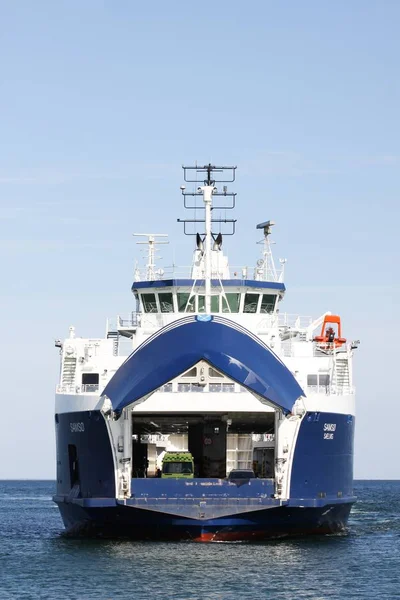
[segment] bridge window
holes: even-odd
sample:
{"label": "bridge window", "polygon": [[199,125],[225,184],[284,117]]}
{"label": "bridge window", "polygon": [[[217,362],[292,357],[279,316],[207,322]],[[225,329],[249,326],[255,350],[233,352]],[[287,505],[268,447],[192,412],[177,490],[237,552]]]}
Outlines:
{"label": "bridge window", "polygon": [[261,307],[260,312],[263,313],[272,313],[274,310],[276,298],[276,295],[267,294],[263,294],[261,303]]}
{"label": "bridge window", "polygon": [[220,297],[215,295],[213,296],[211,296],[211,312],[214,313],[218,313],[220,309],[219,306],[220,302],[219,304]]}
{"label": "bridge window", "polygon": [[159,293],[159,300],[160,308],[162,313],[169,313],[174,312],[173,301],[173,297],[172,293]]}
{"label": "bridge window", "polygon": [[222,312],[226,313],[229,312],[233,313],[237,313],[239,312],[240,302],[240,296],[242,296],[238,293],[227,293],[226,296],[226,300],[224,296],[223,298],[222,296]]}
{"label": "bridge window", "polygon": [[205,312],[205,296],[199,295],[198,296],[198,312]]}
{"label": "bridge window", "polygon": [[189,298],[190,294],[185,292],[179,292],[178,294],[177,292],[178,311],[181,312],[195,312],[195,296],[191,296],[189,300]]}
{"label": "bridge window", "polygon": [[[218,313],[219,311],[219,295],[214,295],[212,296],[211,297],[211,312],[214,313]],[[205,296],[203,295],[199,295],[198,298],[198,312],[205,312]]]}
{"label": "bridge window", "polygon": [[142,299],[144,310],[147,313],[154,313],[158,312],[157,307],[156,298],[154,293],[151,293],[147,294],[142,294]]}
{"label": "bridge window", "polygon": [[247,293],[245,295],[243,312],[246,313],[256,313],[257,311],[258,302],[259,298],[259,294]]}

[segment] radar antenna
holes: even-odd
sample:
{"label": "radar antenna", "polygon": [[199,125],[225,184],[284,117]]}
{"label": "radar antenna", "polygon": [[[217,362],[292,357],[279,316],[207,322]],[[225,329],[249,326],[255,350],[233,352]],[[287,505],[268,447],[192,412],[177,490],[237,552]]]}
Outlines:
{"label": "radar antenna", "polygon": [[267,281],[278,281],[278,278],[271,248],[272,241],[270,243],[269,237],[271,233],[271,228],[275,225],[275,221],[267,221],[257,225],[255,229],[262,229],[265,237],[258,243],[263,245],[262,254],[263,258],[257,261],[257,266],[255,275],[255,279]]}

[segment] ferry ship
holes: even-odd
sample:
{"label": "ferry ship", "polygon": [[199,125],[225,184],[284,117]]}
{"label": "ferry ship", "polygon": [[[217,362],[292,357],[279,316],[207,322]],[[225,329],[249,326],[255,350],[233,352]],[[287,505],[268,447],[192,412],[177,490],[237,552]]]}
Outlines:
{"label": "ferry ship", "polygon": [[[253,268],[230,266],[225,250],[225,239],[235,232],[236,220],[226,218],[227,211],[235,208],[236,194],[227,189],[235,180],[236,167],[183,167],[185,185],[180,186],[185,206],[192,217],[181,221],[185,234],[194,234],[194,249],[191,267],[157,267],[157,245],[167,243],[166,236],[144,233],[147,255],[147,266],[134,268],[131,312],[107,321],[105,337],[81,338],[72,326],[65,341],[55,340],[61,356],[60,381],[56,388],[55,415],[57,458],[57,486],[55,498],[68,534],[125,537],[143,539],[190,539],[198,541],[256,540],[287,535],[334,533],[344,530],[354,499],[353,488],[353,447],[355,420],[355,393],[351,360],[358,342],[348,342],[343,336],[340,316],[326,312],[316,319],[283,313],[280,307],[285,294],[284,260],[274,263],[270,239],[273,221],[257,224],[262,252]],[[172,452],[185,454],[188,476],[179,470],[179,460],[169,460],[169,476],[163,476],[163,459]]]}

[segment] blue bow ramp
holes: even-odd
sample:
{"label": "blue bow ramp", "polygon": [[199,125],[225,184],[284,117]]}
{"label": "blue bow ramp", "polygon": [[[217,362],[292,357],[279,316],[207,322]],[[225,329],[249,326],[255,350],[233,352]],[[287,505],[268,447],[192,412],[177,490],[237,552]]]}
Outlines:
{"label": "blue bow ramp", "polygon": [[293,404],[304,392],[286,366],[268,347],[249,331],[236,323],[222,317],[205,315],[194,315],[177,320],[164,327],[150,337],[133,352],[121,366],[102,392],[110,399],[115,412],[120,413],[124,407],[139,401],[184,372],[202,360],[207,361],[210,365],[264,400],[287,413],[291,411]]}

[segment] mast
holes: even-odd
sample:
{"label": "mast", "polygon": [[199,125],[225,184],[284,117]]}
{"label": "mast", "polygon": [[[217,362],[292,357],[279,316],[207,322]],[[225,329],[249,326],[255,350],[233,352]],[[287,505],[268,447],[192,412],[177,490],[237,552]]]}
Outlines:
{"label": "mast", "polygon": [[271,228],[275,225],[274,221],[269,220],[269,221],[264,222],[257,225],[255,229],[262,229],[264,234],[264,239],[258,243],[263,244],[263,253],[262,251],[263,258],[258,264],[259,267],[262,267],[264,281],[277,281],[277,274],[274,260],[271,247],[271,243],[269,237],[271,233]]}
{"label": "mast", "polygon": [[[204,265],[205,303],[205,313],[211,314],[212,261],[212,241],[216,240],[217,234],[212,231],[213,223],[228,223],[232,227],[229,233],[224,232],[225,235],[234,235],[236,219],[212,218],[212,210],[217,209],[232,210],[235,206],[235,201],[236,193],[228,192],[226,184],[220,192],[215,184],[218,183],[227,183],[235,181],[235,176],[236,166],[216,166],[210,164],[203,166],[183,166],[185,182],[198,183],[197,174],[202,173],[206,173],[206,177],[204,180],[204,185],[197,187],[196,192],[186,192],[186,187],[182,184],[181,189],[184,199],[184,208],[189,209],[196,210],[201,208],[204,209],[204,217],[200,219],[177,219],[178,222],[184,223],[184,233],[187,235],[194,235],[199,236],[199,232],[189,233],[186,228],[186,223],[204,223],[205,232],[202,232],[203,238],[200,238],[202,245],[204,244],[204,253],[203,251]],[[191,205],[187,205],[186,196],[202,196],[203,202],[203,206]],[[213,196],[222,196],[230,198],[230,204],[219,206],[213,206]],[[216,179],[213,173],[222,173],[222,178]],[[196,175],[196,179],[191,179],[192,175],[193,170]]]}
{"label": "mast", "polygon": [[146,244],[148,247],[147,259],[146,270],[146,280],[151,281],[156,279],[155,264],[155,257],[156,245],[167,244],[170,242],[166,241],[160,241],[155,238],[167,237],[167,234],[155,234],[145,233],[141,234],[135,233],[132,235],[135,237],[148,237],[147,241],[139,241],[135,243],[140,244]]}
{"label": "mast", "polygon": [[214,190],[214,186],[210,185],[201,186],[205,211],[205,310],[207,314],[211,314],[211,237],[212,235],[211,228],[212,195]]}

